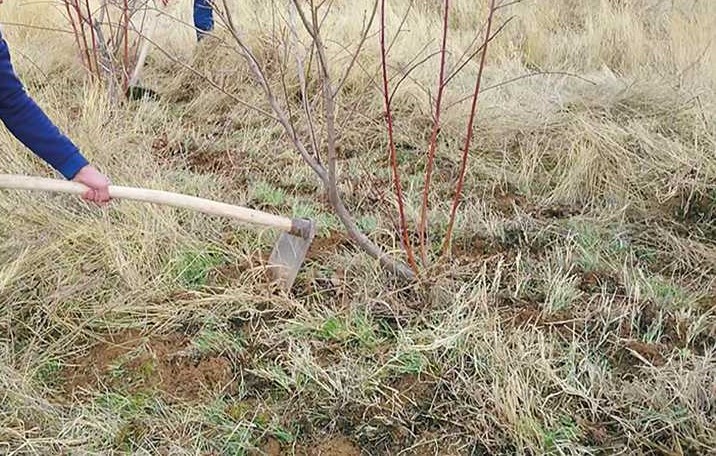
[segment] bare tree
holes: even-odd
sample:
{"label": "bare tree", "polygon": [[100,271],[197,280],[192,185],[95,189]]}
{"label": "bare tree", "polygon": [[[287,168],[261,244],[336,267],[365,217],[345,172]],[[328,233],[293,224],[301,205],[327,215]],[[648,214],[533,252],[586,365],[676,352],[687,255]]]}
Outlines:
{"label": "bare tree", "polygon": [[[390,91],[387,70],[387,55],[389,47],[386,41],[386,0],[375,0],[362,28],[360,38],[352,54],[350,63],[339,79],[333,79],[321,26],[332,6],[330,1],[307,1],[289,0],[288,30],[294,42],[291,52],[294,56],[301,94],[301,109],[305,117],[308,134],[301,135],[290,110],[290,102],[287,95],[282,99],[277,91],[273,89],[266,71],[261,65],[256,53],[243,37],[232,16],[228,1],[222,0],[221,8],[217,8],[217,14],[225,24],[234,43],[245,60],[271,108],[273,118],[278,121],[302,160],[315,172],[327,194],[330,206],[345,227],[349,236],[360,248],[379,261],[383,267],[405,279],[413,279],[419,276],[421,271],[414,254],[404,207],[404,197],[396,157],[391,106],[391,100],[397,87]],[[388,137],[388,154],[398,211],[398,229],[406,260],[400,259],[388,254],[359,229],[351,212],[346,206],[338,187],[337,164],[338,159],[337,146],[336,98],[366,45],[376,16],[380,17],[379,29],[381,54],[382,84],[381,90],[385,105],[385,118]],[[435,122],[428,148],[420,221],[417,225],[423,266],[427,263],[425,234],[427,230],[428,195],[431,181],[440,119],[442,93],[450,79],[466,65],[467,61],[447,78],[445,60],[450,7],[449,0],[444,0],[440,74],[438,81],[438,97],[433,118]],[[454,201],[444,242],[446,254],[449,248],[456,213],[462,189],[474,122],[487,45],[495,36],[490,34],[494,13],[499,8],[493,0],[488,0],[489,12],[481,47],[469,57],[481,54],[471,114],[469,119],[458,180],[455,184]],[[315,70],[320,92],[320,100],[311,101],[306,86],[306,57],[317,60]],[[310,37],[309,54],[305,56],[298,48],[299,23]],[[325,153],[319,150],[318,118],[325,130]],[[322,111],[315,107],[320,104]]]}
{"label": "bare tree", "polygon": [[139,53],[148,12],[154,2],[150,0],[101,0],[96,7],[92,7],[89,0],[61,0],[74,35],[75,41],[81,61],[93,81],[106,85],[112,98],[117,101],[126,92],[137,77],[142,62]]}
{"label": "bare tree", "polygon": [[[389,255],[359,229],[353,216],[346,206],[338,189],[337,166],[336,98],[338,91],[332,78],[321,32],[318,6],[311,2],[309,11],[305,11],[297,0],[291,0],[292,12],[298,19],[311,38],[318,63],[317,70],[323,109],[321,115],[326,127],[325,164],[322,159],[315,139],[317,135],[315,122],[309,120],[308,125],[310,132],[309,143],[297,133],[297,129],[286,109],[279,102],[266,74],[255,54],[242,37],[234,21],[227,1],[223,0],[223,9],[216,11],[226,25],[230,34],[259,84],[275,116],[303,160],[311,167],[322,183],[327,193],[329,204],[346,229],[351,239],[362,249],[370,255],[379,260],[382,266],[401,277],[411,279],[415,277],[415,272],[403,262]],[[297,49],[294,49],[299,70],[304,111],[310,120],[318,115],[310,104],[302,69],[303,59]],[[371,25],[376,15],[377,1],[365,26],[355,52],[355,57],[359,54],[367,39]],[[297,24],[289,22],[293,36],[298,37]]]}

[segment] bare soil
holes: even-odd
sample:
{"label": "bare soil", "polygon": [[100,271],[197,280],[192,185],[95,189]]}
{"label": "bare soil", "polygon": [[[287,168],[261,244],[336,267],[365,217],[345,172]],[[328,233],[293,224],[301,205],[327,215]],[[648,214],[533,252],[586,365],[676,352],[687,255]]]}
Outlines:
{"label": "bare soil", "polygon": [[276,438],[269,438],[259,451],[251,453],[252,456],[286,456],[290,455],[305,456],[359,456],[362,454],[361,450],[355,443],[345,436],[336,436],[321,441],[316,445],[302,445],[292,448],[291,445],[282,445]]}
{"label": "bare soil", "polygon": [[324,237],[318,237],[314,238],[311,247],[306,256],[306,258],[312,260],[317,259],[328,258],[336,254],[343,247],[348,245],[350,241],[344,233],[335,231]]}
{"label": "bare soil", "polygon": [[320,444],[314,449],[307,452],[305,456],[360,456],[361,452],[357,445],[347,438],[342,436],[334,438],[325,441]]}
{"label": "bare soil", "polygon": [[653,365],[658,367],[664,365],[665,359],[661,352],[666,348],[660,344],[652,344],[634,340],[626,342],[625,346],[629,351],[628,353],[633,359],[632,363],[637,364],[641,364],[643,359]]}
{"label": "bare soil", "polygon": [[86,390],[97,390],[101,384],[131,393],[149,390],[158,391],[171,400],[192,401],[204,399],[210,391],[226,387],[230,390],[232,381],[232,366],[228,359],[221,357],[200,357],[192,353],[189,345],[190,341],[185,335],[178,333],[160,336],[143,336],[137,331],[133,330],[111,335],[91,348],[84,356],[79,356],[63,369],[62,375],[64,379],[65,393],[69,396],[79,396]]}

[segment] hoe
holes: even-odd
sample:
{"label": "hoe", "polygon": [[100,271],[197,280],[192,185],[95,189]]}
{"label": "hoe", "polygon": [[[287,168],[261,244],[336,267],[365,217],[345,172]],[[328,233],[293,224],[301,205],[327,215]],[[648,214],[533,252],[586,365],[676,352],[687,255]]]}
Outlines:
{"label": "hoe", "polygon": [[[268,261],[267,271],[272,280],[284,291],[290,291],[315,235],[315,222],[308,219],[283,217],[247,208],[187,195],[163,191],[140,188],[117,186],[110,185],[109,189],[110,197],[114,199],[125,199],[189,209],[211,215],[227,217],[243,222],[278,229],[282,231],[273,249]],[[47,178],[6,174],[0,174],[0,188],[56,192],[80,195],[88,189],[84,185],[69,181]]]}

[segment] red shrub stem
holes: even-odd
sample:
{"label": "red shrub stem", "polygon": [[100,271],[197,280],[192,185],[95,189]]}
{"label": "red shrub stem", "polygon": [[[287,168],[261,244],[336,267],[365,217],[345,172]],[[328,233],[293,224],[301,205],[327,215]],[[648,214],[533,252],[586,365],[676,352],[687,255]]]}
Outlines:
{"label": "red shrub stem", "polygon": [[437,137],[440,130],[440,119],[442,99],[445,83],[445,64],[449,11],[449,0],[445,0],[443,21],[442,40],[440,51],[441,57],[440,69],[435,111],[434,123],[429,145],[429,149],[426,166],[420,219],[418,231],[423,264],[427,263],[426,243],[427,219],[430,186],[434,164],[437,141]]}
{"label": "red shrub stem", "polygon": [[463,189],[469,149],[472,140],[474,123],[478,98],[480,91],[482,77],[485,65],[488,43],[490,39],[491,28],[493,21],[496,0],[490,0],[490,6],[486,29],[485,39],[477,75],[475,88],[473,96],[470,115],[467,128],[466,137],[463,149],[461,165],[459,171],[459,176],[452,205],[449,221],[444,241],[443,250],[443,255],[446,255],[450,248],[452,235],[457,209]]}
{"label": "red shrub stem", "polygon": [[388,133],[390,164],[394,182],[399,214],[399,228],[401,232],[401,240],[408,259],[408,263],[412,270],[417,274],[418,270],[408,232],[404,206],[404,200],[398,166],[397,157],[393,133],[393,122],[390,105],[387,71],[386,55],[385,32],[386,27],[385,20],[385,0],[381,0],[380,19],[381,17],[380,36],[381,57],[383,84],[383,91],[385,107],[385,116]]}

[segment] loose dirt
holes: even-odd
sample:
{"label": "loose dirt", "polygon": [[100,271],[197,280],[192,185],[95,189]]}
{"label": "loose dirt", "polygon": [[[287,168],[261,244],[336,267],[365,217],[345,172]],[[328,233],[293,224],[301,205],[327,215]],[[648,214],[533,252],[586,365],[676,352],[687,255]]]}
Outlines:
{"label": "loose dirt", "polygon": [[418,407],[420,407],[426,404],[430,404],[437,386],[434,381],[424,379],[420,379],[417,375],[411,374],[406,374],[399,377],[393,382],[392,386],[398,393],[401,399],[408,401]]}
{"label": "loose dirt", "polygon": [[343,247],[349,245],[350,241],[344,233],[334,231],[327,236],[314,238],[311,247],[306,256],[307,259],[312,260],[326,258],[334,255]]}
{"label": "loose dirt", "polygon": [[280,442],[276,439],[270,437],[267,442],[261,449],[261,453],[257,454],[262,454],[268,456],[282,456],[282,450]]}
{"label": "loose dirt", "polygon": [[145,337],[137,331],[126,331],[121,333],[108,336],[105,340],[92,347],[84,356],[80,356],[63,370],[62,375],[65,380],[65,393],[70,396],[82,395],[84,391],[96,389],[101,385],[131,393],[150,390],[159,391],[170,400],[192,401],[202,399],[212,391],[231,384],[232,374],[232,364],[224,357],[200,357],[192,352],[189,339],[185,335],[177,333],[161,336],[153,336]]}
{"label": "loose dirt", "polygon": [[649,363],[657,367],[664,365],[665,359],[661,352],[665,348],[658,344],[651,344],[635,340],[626,342],[626,347],[629,351],[628,353],[632,359],[631,363],[635,365],[641,364],[643,363],[642,359],[646,360]]}
{"label": "loose dirt", "polygon": [[312,451],[306,454],[308,456],[360,456],[361,452],[357,445],[347,438],[342,436],[325,441],[319,445]]}
{"label": "loose dirt", "polygon": [[260,451],[251,453],[252,456],[286,456],[290,455],[303,456],[361,456],[361,451],[359,447],[348,438],[344,436],[338,436],[321,441],[318,445],[298,445],[295,449],[290,445],[286,445],[282,446],[280,442],[273,438],[269,438],[264,445],[261,446]]}
{"label": "loose dirt", "polygon": [[[218,175],[230,175],[235,178],[239,178],[244,175],[233,172],[239,168],[236,157],[236,151],[224,150],[222,151],[194,151],[187,156],[187,164],[190,170],[196,173]],[[240,183],[245,183],[247,179],[240,179]]]}

